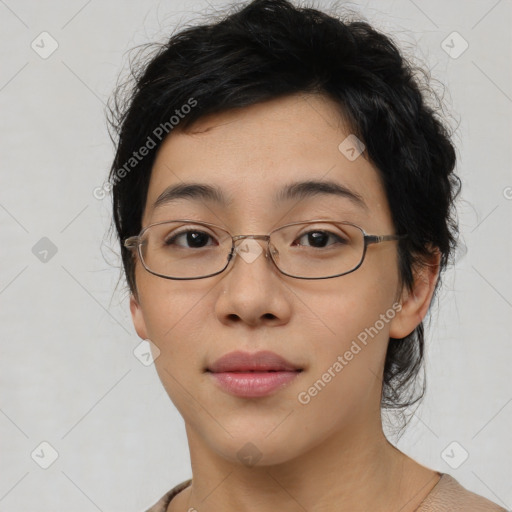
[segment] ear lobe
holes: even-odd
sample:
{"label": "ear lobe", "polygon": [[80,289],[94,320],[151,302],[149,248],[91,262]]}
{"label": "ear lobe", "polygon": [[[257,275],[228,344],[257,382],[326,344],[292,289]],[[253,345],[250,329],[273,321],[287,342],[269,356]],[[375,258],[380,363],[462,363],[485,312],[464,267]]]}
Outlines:
{"label": "ear lobe", "polygon": [[142,339],[148,339],[146,326],[142,309],[141,305],[139,303],[139,299],[136,298],[133,293],[130,296],[130,310],[134,327],[136,331],[138,336]]}
{"label": "ear lobe", "polygon": [[414,280],[411,291],[404,287],[400,301],[402,307],[390,323],[390,337],[398,339],[404,338],[412,332],[424,319],[428,311],[439,276],[441,252],[436,248],[432,250],[432,255],[427,262],[425,262],[413,270]]}

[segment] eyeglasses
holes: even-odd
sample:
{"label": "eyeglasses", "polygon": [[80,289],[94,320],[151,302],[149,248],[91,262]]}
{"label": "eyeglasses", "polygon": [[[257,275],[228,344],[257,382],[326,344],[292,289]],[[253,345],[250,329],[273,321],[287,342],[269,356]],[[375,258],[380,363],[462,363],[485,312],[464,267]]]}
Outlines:
{"label": "eyeglasses", "polygon": [[[144,268],[150,273],[163,278],[179,280],[201,279],[217,275],[224,271],[237,253],[249,264],[263,252],[261,246],[256,240],[263,240],[267,243],[265,257],[269,257],[282,274],[299,279],[325,279],[337,277],[351,273],[362,265],[368,245],[402,239],[408,235],[369,235],[360,227],[351,223],[325,220],[314,220],[287,224],[272,231],[267,235],[232,235],[222,227],[209,223],[184,219],[160,222],[145,227],[138,236],[132,236],[124,240],[124,247],[137,251]],[[244,244],[235,245],[242,240],[246,240]]]}

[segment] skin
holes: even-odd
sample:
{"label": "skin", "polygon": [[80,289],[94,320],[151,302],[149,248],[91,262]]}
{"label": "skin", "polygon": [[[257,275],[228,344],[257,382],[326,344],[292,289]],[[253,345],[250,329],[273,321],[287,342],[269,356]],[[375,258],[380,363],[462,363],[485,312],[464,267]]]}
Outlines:
{"label": "skin", "polygon": [[[363,265],[353,273],[332,279],[306,281],[283,276],[263,254],[250,264],[240,257],[218,276],[192,281],[172,281],[149,274],[136,259],[137,296],[131,295],[130,307],[135,329],[141,338],[151,340],[161,351],[154,363],[163,385],[185,421],[194,482],[171,502],[168,511],[195,509],[200,512],[243,511],[413,511],[436,484],[440,475],[414,461],[391,445],[383,435],[380,412],[382,373],[389,337],[402,338],[411,333],[427,313],[438,274],[439,255],[433,258],[429,266],[417,270],[412,292],[400,288],[395,241],[369,246]],[[142,224],[187,217],[226,226],[232,234],[264,234],[288,222],[321,218],[352,221],[371,234],[394,234],[388,203],[377,171],[364,155],[350,162],[337,147],[351,133],[334,103],[322,96],[299,94],[203,118],[187,131],[174,131],[162,144],[154,164]],[[270,349],[304,369],[290,385],[262,399],[233,397],[217,387],[204,369],[221,356],[237,349],[252,352]],[[402,310],[305,406],[296,397],[311,386],[347,350],[360,332],[372,325],[398,301]],[[274,204],[271,199],[275,191],[288,183],[313,179],[329,179],[358,192],[367,206],[367,210],[344,198],[322,195]],[[184,199],[155,211],[151,205],[167,186],[189,181],[218,185],[233,201],[225,208],[213,202]],[[262,457],[254,466],[244,465],[236,455],[250,441]]]}

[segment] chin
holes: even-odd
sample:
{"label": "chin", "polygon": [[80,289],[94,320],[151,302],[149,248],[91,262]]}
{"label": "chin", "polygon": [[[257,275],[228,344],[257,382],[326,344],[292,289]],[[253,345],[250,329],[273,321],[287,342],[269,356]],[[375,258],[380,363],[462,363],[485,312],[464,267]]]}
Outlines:
{"label": "chin", "polygon": [[220,439],[208,438],[207,443],[213,451],[228,461],[248,467],[260,467],[280,465],[288,462],[298,455],[308,450],[307,446],[291,432],[284,429],[279,433],[275,431],[269,434],[276,424],[275,422],[273,427],[269,429],[246,429],[244,434],[230,436],[227,434]]}

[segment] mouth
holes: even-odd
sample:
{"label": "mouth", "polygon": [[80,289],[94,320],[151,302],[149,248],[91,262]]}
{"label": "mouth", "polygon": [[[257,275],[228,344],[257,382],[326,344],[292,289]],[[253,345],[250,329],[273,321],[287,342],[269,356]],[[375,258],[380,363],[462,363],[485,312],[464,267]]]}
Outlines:
{"label": "mouth", "polygon": [[286,386],[296,379],[303,369],[272,352],[266,351],[253,354],[238,351],[227,354],[219,359],[205,370],[222,390],[232,395],[248,398],[262,397],[272,394]]}
{"label": "mouth", "polygon": [[241,351],[236,351],[226,354],[218,359],[212,364],[206,368],[206,371],[213,373],[232,372],[267,372],[298,371],[303,369],[299,366],[290,362],[281,356],[271,351],[262,351],[252,354]]}

